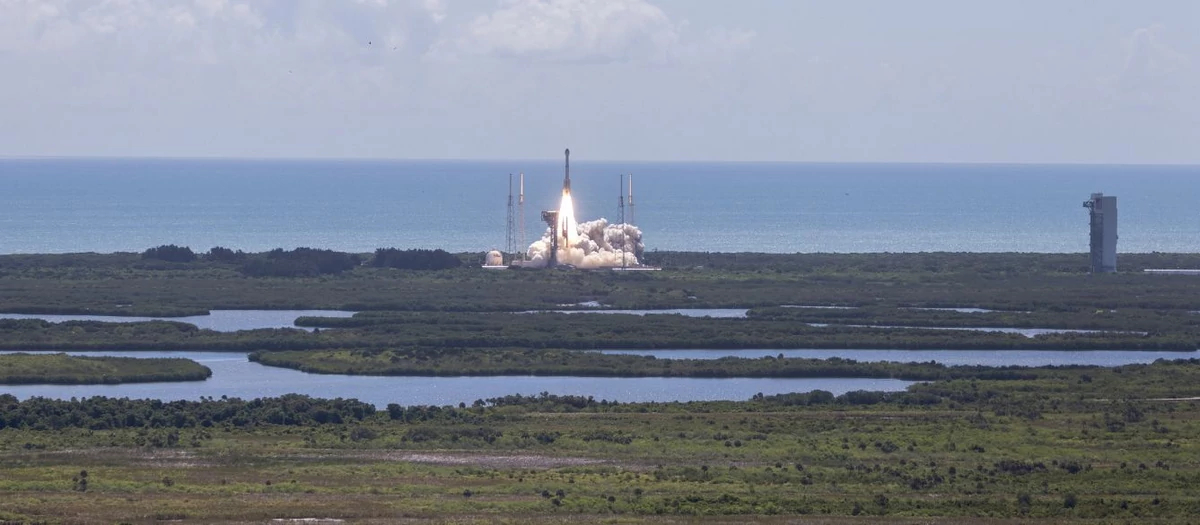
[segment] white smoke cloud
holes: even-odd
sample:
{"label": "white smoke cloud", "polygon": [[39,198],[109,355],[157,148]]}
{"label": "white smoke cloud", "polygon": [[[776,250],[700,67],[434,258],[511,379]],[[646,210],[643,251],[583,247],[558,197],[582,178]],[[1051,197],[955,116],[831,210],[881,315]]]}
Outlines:
{"label": "white smoke cloud", "polygon": [[[560,245],[557,256],[559,264],[567,264],[586,269],[628,266],[638,266],[644,250],[641,231],[638,227],[628,224],[610,224],[602,218],[597,220],[579,223],[576,234],[571,236],[570,246]],[[551,233],[548,227],[542,238],[531,245],[526,252],[532,266],[545,266],[548,262],[551,245]]]}

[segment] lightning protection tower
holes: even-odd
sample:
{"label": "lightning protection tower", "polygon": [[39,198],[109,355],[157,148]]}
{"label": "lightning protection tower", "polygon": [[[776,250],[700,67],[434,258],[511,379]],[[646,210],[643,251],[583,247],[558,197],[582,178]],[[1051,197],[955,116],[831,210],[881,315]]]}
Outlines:
{"label": "lightning protection tower", "polygon": [[519,244],[518,249],[520,253],[520,258],[523,262],[526,257],[526,251],[528,247],[526,239],[525,210],[524,179],[523,171],[519,176],[519,194],[518,198],[519,218]]}
{"label": "lightning protection tower", "polygon": [[506,238],[505,253],[508,257],[515,253],[515,245],[516,241],[514,232],[515,228],[515,219],[513,193],[513,177],[510,172],[508,183],[507,215],[506,226]]}
{"label": "lightning protection tower", "polygon": [[628,195],[627,204],[629,211],[629,224],[635,224],[634,209],[633,178],[633,175],[632,173],[629,174]]}
{"label": "lightning protection tower", "polygon": [[1116,271],[1117,215],[1116,196],[1106,196],[1101,193],[1092,193],[1090,199],[1083,203],[1083,207],[1087,208],[1089,212],[1090,236],[1090,257],[1092,273],[1112,273]]}
{"label": "lightning protection tower", "polygon": [[618,202],[619,218],[621,226],[621,263],[622,268],[626,268],[626,252],[625,209],[624,187],[625,185],[624,178],[624,174],[620,174],[620,178],[618,192]]}

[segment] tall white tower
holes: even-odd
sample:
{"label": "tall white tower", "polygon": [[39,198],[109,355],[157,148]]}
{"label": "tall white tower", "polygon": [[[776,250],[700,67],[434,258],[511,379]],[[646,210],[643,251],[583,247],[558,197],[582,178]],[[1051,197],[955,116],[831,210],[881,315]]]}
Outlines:
{"label": "tall white tower", "polygon": [[1089,210],[1090,226],[1090,237],[1091,271],[1095,273],[1109,273],[1116,272],[1116,245],[1118,237],[1117,232],[1117,205],[1115,196],[1106,196],[1101,193],[1093,193],[1088,201],[1083,202],[1083,206]]}

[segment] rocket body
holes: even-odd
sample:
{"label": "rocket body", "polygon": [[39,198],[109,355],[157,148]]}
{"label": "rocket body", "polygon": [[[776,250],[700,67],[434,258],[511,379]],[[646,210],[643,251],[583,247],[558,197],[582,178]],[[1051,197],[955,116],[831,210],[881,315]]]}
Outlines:
{"label": "rocket body", "polygon": [[569,194],[571,191],[571,185],[569,165],[569,157],[570,153],[569,149],[565,149],[565,154],[566,161],[565,168],[565,175],[563,189],[564,193]]}

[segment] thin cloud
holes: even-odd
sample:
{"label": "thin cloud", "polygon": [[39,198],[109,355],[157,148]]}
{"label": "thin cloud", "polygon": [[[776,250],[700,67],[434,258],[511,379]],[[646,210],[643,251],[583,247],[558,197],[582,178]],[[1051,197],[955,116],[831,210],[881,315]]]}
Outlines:
{"label": "thin cloud", "polygon": [[476,17],[459,33],[437,43],[428,55],[432,59],[451,60],[471,56],[520,58],[552,62],[605,62],[660,61],[669,59],[679,43],[679,26],[660,8],[644,0],[506,0],[494,11]]}

